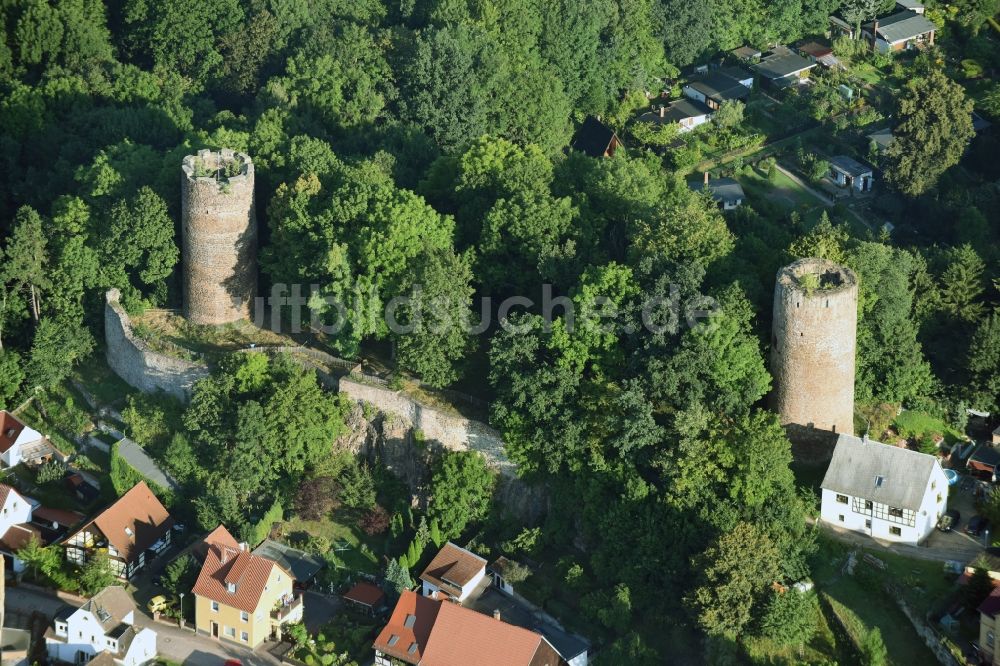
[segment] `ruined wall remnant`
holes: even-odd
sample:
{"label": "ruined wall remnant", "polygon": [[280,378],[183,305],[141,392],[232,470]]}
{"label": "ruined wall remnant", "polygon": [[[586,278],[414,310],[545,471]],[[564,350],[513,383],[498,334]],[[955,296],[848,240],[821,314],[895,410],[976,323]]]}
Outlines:
{"label": "ruined wall remnant", "polygon": [[855,274],[849,269],[824,259],[807,258],[799,260],[778,271],[774,295],[772,333],[771,367],[775,382],[771,403],[780,416],[782,424],[800,429],[853,434],[853,426],[858,284]]}
{"label": "ruined wall remnant", "polygon": [[134,336],[130,319],[119,303],[120,291],[113,288],[106,293],[105,322],[106,358],[111,369],[128,384],[144,392],[164,391],[183,401],[188,399],[195,382],[209,374],[207,366],[154,351],[142,340]]}
{"label": "ruined wall remnant", "polygon": [[254,205],[254,167],[251,159],[245,154],[224,149],[220,151],[200,150],[197,155],[185,156],[182,165],[182,219],[183,296],[185,316],[195,324],[219,325],[249,317],[257,286],[257,229]]}

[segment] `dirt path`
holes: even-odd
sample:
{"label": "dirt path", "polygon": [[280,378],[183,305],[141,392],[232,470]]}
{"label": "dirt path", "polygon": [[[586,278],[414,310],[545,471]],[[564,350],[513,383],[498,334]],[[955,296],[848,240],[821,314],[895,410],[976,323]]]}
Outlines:
{"label": "dirt path", "polygon": [[983,546],[977,541],[959,532],[944,535],[936,532],[922,546],[882,542],[864,535],[836,528],[824,523],[820,524],[825,533],[844,543],[861,547],[873,552],[885,552],[928,561],[957,561],[965,565],[983,552]]}
{"label": "dirt path", "polygon": [[825,205],[829,206],[833,206],[835,202],[830,198],[812,187],[792,172],[782,166],[778,163],[775,164],[777,170],[789,178],[806,191]]}

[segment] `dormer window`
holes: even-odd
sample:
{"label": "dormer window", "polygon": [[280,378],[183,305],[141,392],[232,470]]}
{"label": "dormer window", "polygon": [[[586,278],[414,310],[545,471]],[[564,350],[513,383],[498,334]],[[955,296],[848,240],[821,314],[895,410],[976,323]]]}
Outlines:
{"label": "dormer window", "polygon": [[874,483],[876,488],[880,488],[884,485],[886,478],[880,475],[879,475],[875,477],[875,479]]}
{"label": "dormer window", "polygon": [[235,594],[237,587],[236,583],[229,582],[226,585],[227,592],[230,594]]}
{"label": "dormer window", "polygon": [[134,533],[133,530],[129,527],[125,527],[124,530],[126,535],[130,537],[134,537]]}

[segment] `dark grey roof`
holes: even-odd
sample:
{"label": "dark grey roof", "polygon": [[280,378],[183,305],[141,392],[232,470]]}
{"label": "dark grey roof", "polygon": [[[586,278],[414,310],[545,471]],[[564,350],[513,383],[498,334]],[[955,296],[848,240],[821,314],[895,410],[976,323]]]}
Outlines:
{"label": "dark grey roof", "polygon": [[[830,464],[821,486],[824,489],[885,504],[896,508],[918,510],[920,506],[931,475],[937,462],[933,456],[852,436],[840,434]],[[877,479],[883,479],[878,485]]]}
{"label": "dark grey roof", "polygon": [[749,79],[753,80],[753,72],[743,67],[735,66],[726,66],[718,69],[717,71],[739,82]]}
{"label": "dark grey roof", "polygon": [[568,662],[589,651],[590,643],[581,637],[576,635],[561,631],[550,623],[540,623],[532,629],[544,636],[561,657]]}
{"label": "dark grey roof", "polygon": [[597,158],[602,157],[609,148],[616,135],[614,131],[592,116],[588,116],[577,131],[573,143],[573,148],[590,156]]}
{"label": "dark grey roof", "polygon": [[[877,32],[887,43],[894,43],[914,38],[937,29],[936,25],[924,16],[909,10],[904,10],[886,17],[879,19]],[[874,23],[869,23],[866,27],[870,30],[874,27]]]}
{"label": "dark grey roof", "polygon": [[[714,201],[728,201],[733,202],[745,198],[745,194],[743,188],[736,180],[729,178],[717,178],[709,181],[708,188]],[[705,186],[703,181],[696,181],[691,184],[692,189],[699,191],[703,190]]]}
{"label": "dark grey roof", "polygon": [[267,539],[253,550],[253,554],[272,560],[291,573],[298,582],[308,582],[322,569],[325,564],[324,560],[319,557],[291,547],[273,540]]}
{"label": "dark grey roof", "polygon": [[749,94],[750,90],[736,79],[719,71],[715,71],[698,80],[691,82],[689,86],[707,97],[720,102],[728,100],[745,99]]}
{"label": "dark grey roof", "polygon": [[875,142],[878,147],[883,149],[889,146],[892,142],[894,137],[893,136],[891,128],[883,128],[869,134],[867,136],[870,140]]}
{"label": "dark grey roof", "polygon": [[650,111],[642,114],[639,118],[639,121],[664,123],[679,122],[685,119],[707,115],[711,115],[713,112],[707,105],[697,100],[685,98],[670,103],[662,117],[658,111]]}
{"label": "dark grey roof", "polygon": [[155,484],[166,490],[177,490],[181,487],[178,482],[166,472],[137,444],[128,438],[123,438],[117,445],[117,453],[144,477]]}
{"label": "dark grey roof", "polygon": [[924,4],[916,0],[896,0],[896,4],[902,7],[913,10],[918,9],[924,8]]}
{"label": "dark grey roof", "polygon": [[978,446],[967,462],[977,462],[987,466],[995,467],[1000,466],[1000,451],[989,444],[983,444]]}
{"label": "dark grey roof", "polygon": [[846,155],[833,156],[829,161],[831,166],[851,176],[860,176],[872,173],[872,168]]}
{"label": "dark grey roof", "polygon": [[973,112],[972,117],[973,128],[975,132],[980,132],[990,127],[992,123],[978,115],[977,113]]}
{"label": "dark grey roof", "polygon": [[741,59],[750,59],[759,57],[761,54],[761,50],[748,46],[741,46],[731,51],[732,54]]}
{"label": "dark grey roof", "polygon": [[758,73],[769,79],[778,79],[786,77],[806,69],[814,67],[815,63],[786,49],[780,49],[762,59],[755,67]]}

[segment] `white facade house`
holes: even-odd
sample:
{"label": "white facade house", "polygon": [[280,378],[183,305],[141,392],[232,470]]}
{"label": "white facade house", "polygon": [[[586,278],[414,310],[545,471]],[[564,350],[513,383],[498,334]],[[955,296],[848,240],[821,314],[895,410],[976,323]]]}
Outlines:
{"label": "white facade house", "polygon": [[7,411],[0,411],[0,459],[5,467],[13,467],[21,463],[24,459],[23,450],[25,446],[40,442],[44,439],[42,434],[27,426]]}
{"label": "white facade house", "polygon": [[422,583],[422,592],[424,596],[435,596],[448,597],[460,603],[466,600],[486,577],[486,560],[471,552],[448,541],[435,557],[420,576]]}
{"label": "white facade house", "polygon": [[135,627],[135,605],[122,586],[109,586],[96,595],[81,607],[56,616],[52,627],[45,632],[47,653],[51,659],[74,664],[86,664],[100,655],[102,662],[110,660],[118,666],[139,666],[155,659],[157,655],[156,634],[152,629]]}
{"label": "white facade house", "polygon": [[821,519],[829,525],[862,533],[881,540],[913,544],[917,544],[929,535],[947,508],[948,490],[947,478],[936,457],[907,449],[883,444],[872,440],[841,434],[838,439],[834,453],[822,485]]}
{"label": "white facade house", "polygon": [[11,487],[0,483],[0,552],[11,559],[13,573],[21,573],[24,569],[24,563],[16,557],[16,551],[26,543],[36,532],[27,524],[31,522],[34,508],[38,504],[36,500],[24,497]]}

